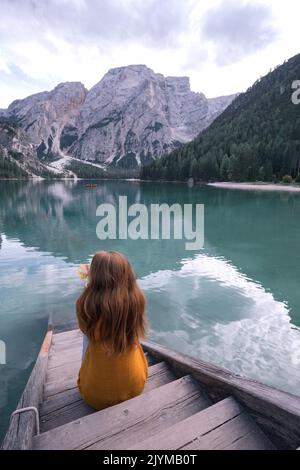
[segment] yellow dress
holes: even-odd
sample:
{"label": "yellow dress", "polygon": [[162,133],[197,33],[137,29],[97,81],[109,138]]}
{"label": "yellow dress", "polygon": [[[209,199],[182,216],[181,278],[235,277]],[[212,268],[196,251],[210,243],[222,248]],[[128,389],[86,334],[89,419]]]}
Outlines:
{"label": "yellow dress", "polygon": [[89,341],[87,348],[79,373],[78,382],[78,386],[81,396],[85,402],[95,409],[100,410],[137,396],[143,391],[148,374],[148,367],[146,358],[140,344],[119,355],[113,356],[108,355],[99,344]]}

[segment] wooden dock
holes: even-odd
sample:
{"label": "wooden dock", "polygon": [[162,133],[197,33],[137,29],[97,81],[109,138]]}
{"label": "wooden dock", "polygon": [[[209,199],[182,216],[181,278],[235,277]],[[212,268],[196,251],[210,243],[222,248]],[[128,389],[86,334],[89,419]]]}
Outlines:
{"label": "wooden dock", "polygon": [[10,426],[3,444],[2,449],[103,449],[108,450],[123,449],[185,450],[208,449],[296,449],[300,444],[300,398],[244,378],[234,375],[227,371],[174,351],[151,342],[142,342],[149,365],[149,376],[143,393],[137,397],[100,411],[95,411],[81,399],[76,383],[81,362],[82,336],[78,329],[55,334],[48,332],[37,361],[17,408],[32,406],[39,410],[39,430],[32,410],[25,411],[12,417]]}

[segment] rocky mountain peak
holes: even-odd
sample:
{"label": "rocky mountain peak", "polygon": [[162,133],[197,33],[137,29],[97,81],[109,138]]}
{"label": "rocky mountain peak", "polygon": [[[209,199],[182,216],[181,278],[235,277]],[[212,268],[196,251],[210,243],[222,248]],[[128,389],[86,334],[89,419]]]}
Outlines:
{"label": "rocky mountain peak", "polygon": [[74,125],[79,112],[79,110],[85,99],[87,91],[82,83],[78,82],[67,82],[58,84],[52,91],[47,91],[32,95],[22,100],[16,100],[8,107],[7,114],[10,116],[16,116],[19,122],[31,138],[33,143],[37,145],[37,153],[40,158],[48,156],[61,155],[61,149],[60,140],[62,131],[66,125]]}
{"label": "rocky mountain peak", "polygon": [[191,92],[189,77],[165,77],[142,64],[111,68],[88,92],[82,83],[78,82],[59,83],[53,90],[36,94],[13,102],[6,112],[9,116],[14,116],[36,146],[38,158],[50,160],[54,158],[68,156],[104,166],[110,165],[131,168],[150,162],[180,145],[191,140],[212,122],[214,118],[224,110],[234,97],[225,97],[209,100],[201,93]]}
{"label": "rocky mountain peak", "polygon": [[166,83],[172,92],[185,94],[190,92],[190,81],[189,77],[184,77],[186,76],[180,77],[173,77],[169,76],[171,77],[166,77]]}

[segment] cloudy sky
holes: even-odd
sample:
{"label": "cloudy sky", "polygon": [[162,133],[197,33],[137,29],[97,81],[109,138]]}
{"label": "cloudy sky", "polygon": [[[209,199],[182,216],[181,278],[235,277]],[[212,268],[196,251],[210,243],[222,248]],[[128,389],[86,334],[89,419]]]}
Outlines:
{"label": "cloudy sky", "polygon": [[110,68],[132,64],[144,64],[165,75],[190,76],[191,88],[195,91],[201,91],[211,97],[243,91],[258,78],[283,61],[300,52],[299,40],[300,4],[299,0],[182,0],[0,0],[0,108],[6,107],[11,101],[39,91],[48,90],[63,81],[81,81],[90,89]]}

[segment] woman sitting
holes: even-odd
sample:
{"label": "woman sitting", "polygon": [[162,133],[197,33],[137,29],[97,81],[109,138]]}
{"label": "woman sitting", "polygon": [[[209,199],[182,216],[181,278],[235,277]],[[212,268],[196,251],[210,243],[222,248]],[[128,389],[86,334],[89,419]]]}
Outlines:
{"label": "woman sitting", "polygon": [[145,297],[137,285],[134,273],[127,259],[121,253],[101,251],[95,254],[90,267],[84,266],[88,279],[84,290],[77,300],[76,307],[79,326],[84,335],[83,359],[78,378],[78,388],[83,399],[92,407],[99,410],[137,396],[142,392],[146,381],[148,372],[147,361],[138,339],[145,336],[146,323],[145,310]]}

